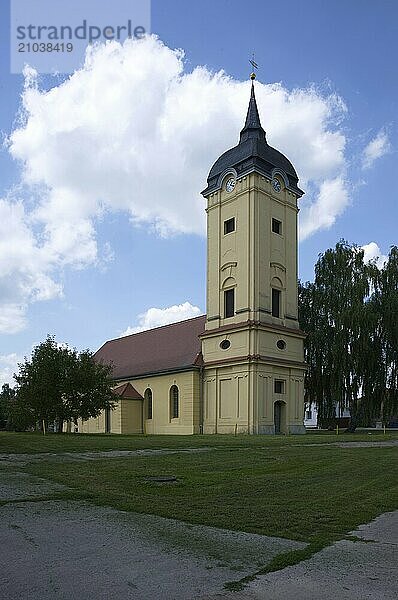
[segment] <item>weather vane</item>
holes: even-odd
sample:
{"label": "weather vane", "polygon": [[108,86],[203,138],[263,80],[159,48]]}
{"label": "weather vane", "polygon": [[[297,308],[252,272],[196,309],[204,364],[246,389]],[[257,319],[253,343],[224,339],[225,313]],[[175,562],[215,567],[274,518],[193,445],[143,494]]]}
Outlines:
{"label": "weather vane", "polygon": [[255,55],[253,51],[252,57],[249,61],[253,68],[253,71],[250,76],[251,80],[253,80],[256,78],[256,74],[255,70],[259,68],[259,66],[255,61]]}

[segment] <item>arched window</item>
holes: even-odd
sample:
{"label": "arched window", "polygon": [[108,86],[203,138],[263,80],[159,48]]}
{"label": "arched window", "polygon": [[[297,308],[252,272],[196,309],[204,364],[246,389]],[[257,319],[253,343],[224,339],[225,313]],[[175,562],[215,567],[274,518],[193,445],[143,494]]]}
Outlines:
{"label": "arched window", "polygon": [[147,388],[144,394],[144,401],[145,406],[144,410],[145,410],[146,419],[152,419],[152,409],[153,411],[152,404],[152,392],[150,388]]}
{"label": "arched window", "polygon": [[174,419],[179,417],[179,391],[177,386],[173,385],[170,389],[170,396],[169,400],[170,404],[170,420]]}
{"label": "arched window", "polygon": [[111,410],[110,408],[106,408],[105,411],[105,433],[111,433]]}

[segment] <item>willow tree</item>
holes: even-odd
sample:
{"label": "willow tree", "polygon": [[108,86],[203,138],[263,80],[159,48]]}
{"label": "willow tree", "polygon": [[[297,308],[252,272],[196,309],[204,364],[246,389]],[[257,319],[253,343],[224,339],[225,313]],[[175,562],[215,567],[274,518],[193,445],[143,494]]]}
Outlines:
{"label": "willow tree", "polygon": [[299,284],[299,312],[300,326],[308,334],[305,343],[305,353],[308,369],[305,379],[305,402],[308,407],[313,403],[317,406],[319,423],[325,428],[335,425],[336,404],[331,393],[331,358],[328,345],[324,343],[325,333],[327,338],[331,337],[330,325],[327,320],[319,291],[313,283]]}
{"label": "willow tree", "polygon": [[392,246],[388,258],[382,269],[378,271],[374,280],[374,289],[369,304],[369,308],[372,313],[375,325],[373,334],[374,344],[378,346],[379,350],[378,354],[375,353],[375,359],[378,363],[374,371],[373,381],[368,383],[369,390],[364,389],[364,395],[373,394],[375,409],[380,415],[384,423],[388,422],[391,417],[398,415],[398,247]]}
{"label": "willow tree", "polygon": [[315,266],[315,281],[300,287],[300,326],[308,334],[305,342],[306,358],[309,367],[306,379],[306,400],[316,403],[321,426],[329,426],[335,417],[337,405],[340,410],[348,407],[351,417],[349,430],[354,431],[364,411],[366,402],[361,398],[365,374],[364,363],[370,361],[374,348],[370,333],[374,314],[367,309],[367,301],[375,274],[376,265],[364,263],[364,250],[341,240],[334,249],[330,249],[320,255]]}

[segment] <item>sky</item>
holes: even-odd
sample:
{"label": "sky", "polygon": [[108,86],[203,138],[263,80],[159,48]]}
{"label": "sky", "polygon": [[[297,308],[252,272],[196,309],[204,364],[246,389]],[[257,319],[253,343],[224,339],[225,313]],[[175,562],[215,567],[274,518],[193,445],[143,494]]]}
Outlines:
{"label": "sky", "polygon": [[398,139],[397,130],[398,80],[396,71],[398,4],[393,0],[351,0],[284,2],[221,0],[153,0],[151,6],[151,36],[139,41],[112,42],[89,49],[85,63],[69,75],[46,76],[26,67],[24,74],[10,74],[9,0],[0,0],[0,129],[2,137],[0,152],[0,384],[11,381],[18,362],[49,334],[75,348],[96,350],[108,339],[205,313],[206,262],[205,202],[201,195],[211,166],[222,152],[236,144],[245,119],[250,92],[250,61],[253,51],[258,65],[256,96],[262,123],[269,143],[287,155],[296,168],[304,194],[300,202],[299,277],[311,281],[317,256],[342,238],[364,247],[366,259],[378,256],[380,265],[397,239],[398,206],[395,179]]}

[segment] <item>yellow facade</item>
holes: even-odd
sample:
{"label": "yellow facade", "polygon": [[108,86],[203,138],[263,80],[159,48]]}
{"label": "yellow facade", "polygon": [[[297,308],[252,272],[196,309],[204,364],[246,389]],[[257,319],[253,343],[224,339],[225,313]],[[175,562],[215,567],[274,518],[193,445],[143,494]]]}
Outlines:
{"label": "yellow facade", "polygon": [[[132,380],[128,380],[145,400],[120,399],[117,403],[116,408],[111,412],[109,433],[133,434],[137,433],[154,434],[183,434],[188,435],[200,432],[199,427],[200,417],[199,412],[200,374],[198,370],[192,370],[173,374],[155,375]],[[79,431],[86,433],[106,433],[106,426],[105,411],[98,418],[79,423]],[[178,417],[173,418],[172,409],[172,398],[170,398],[170,391],[173,386],[177,386],[178,392]],[[152,393],[152,418],[148,418],[148,400],[145,391],[149,389]]]}
{"label": "yellow facade", "polygon": [[[298,326],[297,273],[297,197],[288,187],[281,173],[274,173],[280,184],[278,193],[272,186],[272,180],[254,171],[240,179],[232,169],[224,173],[218,190],[208,196],[207,310],[206,333],[201,336],[204,364],[204,433],[231,433],[235,431],[251,433],[303,433],[304,391],[304,364],[303,335]],[[225,290],[234,290],[234,314],[226,317]],[[280,292],[279,317],[272,315],[272,288]],[[232,178],[236,181],[234,188],[228,192],[226,183]],[[226,233],[226,222],[234,221],[234,230]],[[277,221],[279,233],[273,231],[273,220]],[[228,347],[222,348],[227,340]]]}

